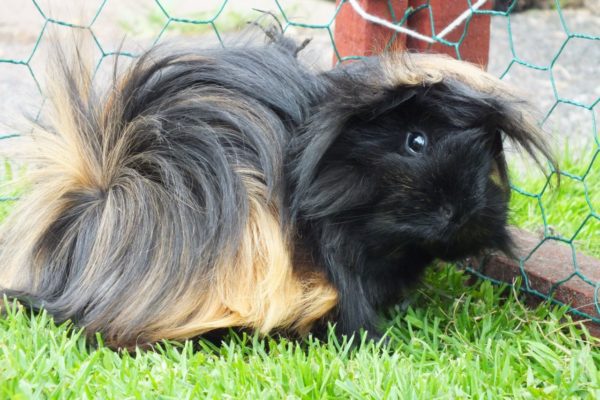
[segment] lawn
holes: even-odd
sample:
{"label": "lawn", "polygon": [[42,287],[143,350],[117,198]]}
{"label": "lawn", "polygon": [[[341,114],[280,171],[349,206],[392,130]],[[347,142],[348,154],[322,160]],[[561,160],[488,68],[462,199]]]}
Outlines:
{"label": "lawn", "polygon": [[[166,398],[182,399],[193,398],[341,398],[431,399],[436,398],[541,398],[545,399],[600,398],[600,343],[569,317],[566,308],[545,303],[535,308],[527,307],[517,288],[495,286],[486,281],[469,282],[469,275],[451,266],[439,264],[429,271],[424,282],[389,313],[389,342],[387,347],[370,343],[354,348],[336,341],[333,335],[325,344],[312,339],[296,342],[278,338],[262,338],[232,335],[220,347],[200,341],[195,348],[192,343],[163,343],[154,351],[141,351],[134,354],[114,352],[102,346],[90,347],[77,330],[68,325],[55,326],[46,314],[32,317],[16,305],[9,307],[8,315],[0,320],[0,398]],[[561,186],[560,192],[547,200],[542,194],[542,201],[551,216],[568,213],[569,218],[551,219],[553,232],[567,236],[591,212],[583,194],[600,195],[600,169],[597,162],[583,181]],[[513,197],[512,222],[535,231],[544,226],[536,210],[537,199],[519,195]],[[599,230],[583,227],[574,240],[580,250],[599,256],[598,242],[592,239]],[[541,176],[520,177],[518,184],[533,192],[545,182]],[[567,171],[582,163],[566,158]]]}

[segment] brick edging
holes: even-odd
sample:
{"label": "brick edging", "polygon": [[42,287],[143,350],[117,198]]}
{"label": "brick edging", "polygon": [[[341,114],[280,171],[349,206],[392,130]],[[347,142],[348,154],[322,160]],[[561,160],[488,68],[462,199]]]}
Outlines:
{"label": "brick edging", "polygon": [[[511,228],[511,233],[517,246],[515,253],[523,262],[523,271],[519,261],[498,253],[483,259],[469,259],[472,268],[479,273],[495,280],[512,284],[518,277],[522,277],[522,287],[529,290],[530,301],[534,303],[542,302],[544,298],[531,292],[536,291],[545,296],[550,296],[554,299],[595,318],[600,319],[600,314],[594,299],[595,286],[585,281],[579,276],[573,274],[577,271],[573,260],[576,260],[577,270],[590,281],[600,285],[600,260],[573,250],[568,244],[555,240],[539,237],[529,232],[516,228]],[[594,336],[600,337],[600,325],[590,321],[585,324]],[[559,285],[556,283],[568,279]],[[575,315],[576,319],[582,318]]]}

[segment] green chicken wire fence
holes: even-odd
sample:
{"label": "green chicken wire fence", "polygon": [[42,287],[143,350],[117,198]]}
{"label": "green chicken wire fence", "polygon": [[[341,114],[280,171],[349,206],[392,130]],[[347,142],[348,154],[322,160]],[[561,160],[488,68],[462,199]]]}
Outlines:
{"label": "green chicken wire fence", "polygon": [[[581,279],[593,290],[596,314],[600,316],[600,282],[594,280],[579,268],[578,251],[600,258],[600,142],[596,120],[600,101],[598,70],[600,63],[600,33],[572,27],[567,11],[561,7],[564,1],[549,1],[548,6],[554,10],[543,15],[554,18],[555,28],[538,38],[536,45],[543,48],[551,40],[551,55],[540,62],[521,50],[519,44],[537,28],[517,34],[519,24],[524,17],[515,13],[517,2],[513,1],[502,11],[476,9],[471,0],[465,0],[464,10],[471,10],[457,42],[436,36],[443,27],[436,27],[431,1],[425,1],[417,7],[409,8],[401,16],[394,13],[393,0],[387,0],[390,22],[397,26],[404,26],[419,13],[429,15],[433,41],[452,48],[457,58],[461,58],[461,47],[469,31],[472,19],[484,14],[492,15],[492,50],[490,54],[490,72],[519,85],[529,78],[518,78],[526,72],[533,72],[545,86],[547,94],[544,98],[536,91],[534,100],[542,112],[539,122],[546,129],[552,117],[560,114],[559,109],[567,107],[568,112],[585,116],[567,127],[563,124],[554,135],[563,138],[561,156],[561,189],[554,189],[551,182],[557,171],[549,171],[549,176],[522,177],[523,165],[510,163],[517,176],[512,182],[513,194],[512,207],[521,218],[514,218],[513,223],[539,233],[539,243],[519,261],[522,290],[559,303],[551,297],[554,291],[570,279]],[[200,42],[209,37],[225,47],[227,32],[243,28],[249,20],[254,20],[264,14],[258,9],[273,12],[286,32],[317,37],[315,46],[320,49],[328,63],[333,59],[339,62],[359,58],[359,55],[341,55],[336,44],[333,27],[341,8],[350,6],[349,2],[313,1],[256,0],[244,2],[245,12],[237,10],[243,2],[235,0],[212,1],[210,8],[195,12],[190,2],[185,12],[176,10],[177,0],[138,0],[126,3],[143,6],[138,15],[130,22],[117,19],[110,23],[119,27],[121,36],[135,37],[141,29],[145,47],[158,43],[171,32],[176,35],[195,37]],[[0,86],[3,98],[11,98],[11,87],[22,82],[2,83],[2,66],[13,65],[23,69],[41,96],[41,70],[34,68],[34,60],[51,28],[82,30],[90,35],[99,57],[96,66],[98,70],[106,58],[117,56],[133,58],[140,52],[127,50],[122,46],[110,44],[100,33],[103,29],[99,25],[108,8],[125,4],[114,0],[100,0],[85,23],[72,23],[70,19],[54,16],[50,1],[31,0],[28,20],[33,18],[40,27],[26,56],[11,56],[11,47],[2,50],[2,33],[0,29]],[[542,292],[531,286],[527,268],[528,259],[548,241],[561,242],[572,249],[572,263],[568,274],[553,283],[550,291]],[[579,75],[581,90],[571,90],[561,82],[560,76],[574,64],[589,63],[590,70]],[[564,66],[563,59],[575,42],[585,41],[584,48],[595,51],[583,51],[580,57],[569,56],[570,64]],[[14,190],[0,197],[3,216],[17,197]],[[18,137],[20,133],[0,126],[0,144]],[[5,162],[3,180],[7,180],[16,174],[11,162]],[[496,40],[504,40],[505,54],[499,58],[494,45]],[[600,323],[600,318],[573,308],[575,313]],[[386,50],[393,46],[399,35],[395,32],[385,46]],[[489,280],[478,268],[470,268],[471,272]],[[497,31],[505,33],[505,37],[499,39],[493,34]],[[320,14],[319,22],[306,15]],[[18,18],[12,28],[25,23]],[[4,114],[5,105],[0,102],[0,115]],[[41,110],[43,103],[39,102],[37,111]],[[249,9],[249,5],[256,6],[256,10]]]}

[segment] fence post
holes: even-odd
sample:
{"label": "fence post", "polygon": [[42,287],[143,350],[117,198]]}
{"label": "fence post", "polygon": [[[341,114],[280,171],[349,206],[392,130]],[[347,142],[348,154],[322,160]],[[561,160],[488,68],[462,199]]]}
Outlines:
{"label": "fence post", "polygon": [[[336,17],[334,30],[335,42],[338,52],[341,57],[353,56],[366,56],[376,54],[382,51],[394,34],[394,31],[385,27],[368,22],[355,12],[351,4],[345,2],[341,7]],[[408,0],[398,0],[390,2],[386,0],[357,0],[358,4],[368,13],[382,18],[389,21],[393,21],[392,10],[397,20],[402,18],[408,6]],[[405,35],[399,35],[394,42],[394,47],[404,48],[404,44],[406,40]],[[336,0],[338,5],[345,0]],[[335,57],[334,64],[338,61]]]}
{"label": "fence post", "polygon": [[[466,0],[460,1],[436,0],[409,0],[409,5],[415,9],[429,2],[429,6],[416,12],[408,20],[409,28],[428,36],[432,36],[432,20],[436,34],[438,34],[464,12],[470,8]],[[491,20],[489,14],[476,14],[471,17],[466,35],[458,48],[458,52],[462,59],[487,67],[489,58],[490,26]],[[438,42],[431,44],[408,36],[406,44],[408,48],[421,51],[429,51],[448,54],[456,58],[458,54],[456,48]],[[458,42],[465,31],[465,21],[443,38],[450,42]],[[485,10],[491,8],[492,1],[488,0],[480,9]],[[472,5],[476,1],[471,1]]]}
{"label": "fence post", "polygon": [[[433,20],[436,34],[440,32],[468,8],[468,1],[448,0],[357,0],[360,7],[368,13],[393,22],[390,8],[392,9],[397,20],[401,19],[409,6],[415,9],[420,6],[429,3],[429,7],[424,7],[408,18],[407,27],[428,36],[432,34],[431,24]],[[341,57],[354,56],[363,56],[375,54],[383,50],[394,33],[391,29],[369,22],[356,13],[351,4],[345,2],[341,7],[336,19],[334,35],[338,52]],[[473,15],[466,36],[458,48],[459,53],[462,59],[486,66],[488,61],[489,53],[490,27],[490,15]],[[449,54],[454,57],[458,56],[454,47],[438,43],[431,44],[405,35],[399,35],[394,42],[394,49],[401,49],[406,48],[421,51],[430,51]],[[459,40],[464,31],[464,22],[444,38],[449,41],[454,42]],[[489,0],[481,9],[489,9],[493,1]],[[344,0],[337,0],[338,5]]]}

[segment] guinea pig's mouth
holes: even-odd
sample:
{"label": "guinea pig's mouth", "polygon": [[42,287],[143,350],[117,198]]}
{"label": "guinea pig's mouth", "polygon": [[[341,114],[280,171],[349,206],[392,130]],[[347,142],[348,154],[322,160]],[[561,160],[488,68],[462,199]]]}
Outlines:
{"label": "guinea pig's mouth", "polygon": [[456,262],[464,260],[471,257],[478,257],[501,249],[495,247],[484,247],[477,249],[470,249],[466,250],[462,249],[452,248],[441,250],[438,248],[433,248],[430,253],[436,258],[443,261],[448,262]]}
{"label": "guinea pig's mouth", "polygon": [[450,240],[435,240],[424,244],[424,246],[430,253],[434,257],[447,262],[454,262],[466,259],[465,258],[478,256],[495,251],[500,251],[511,257],[513,253],[514,244],[505,226],[500,228],[492,232],[484,232],[466,227],[466,229],[461,231]]}

